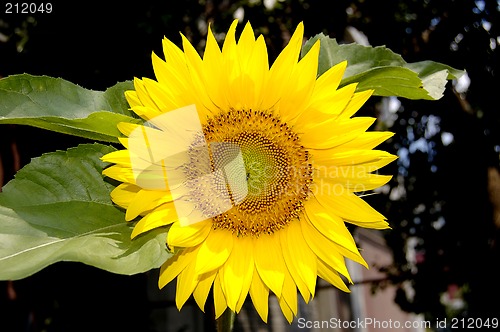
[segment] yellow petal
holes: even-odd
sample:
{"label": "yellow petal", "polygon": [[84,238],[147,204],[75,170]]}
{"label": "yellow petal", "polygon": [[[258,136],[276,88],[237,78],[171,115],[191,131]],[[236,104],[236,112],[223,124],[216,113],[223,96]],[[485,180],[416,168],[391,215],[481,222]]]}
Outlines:
{"label": "yellow petal", "polygon": [[225,263],[219,271],[226,297],[228,307],[235,312],[239,312],[238,303],[243,304],[244,299],[248,293],[253,275],[254,267],[253,252],[253,243],[252,238],[244,237],[242,238],[235,238],[233,248],[231,254]]}
{"label": "yellow petal", "polygon": [[110,163],[114,163],[124,167],[131,167],[130,154],[128,150],[118,150],[107,154],[101,157],[102,161]]}
{"label": "yellow petal", "polygon": [[126,136],[130,136],[131,133],[139,127],[142,125],[133,123],[125,122],[121,122],[117,124],[117,126],[118,130]]}
{"label": "yellow petal", "polygon": [[199,258],[196,262],[196,270],[197,274],[202,274],[210,272],[221,267],[227,260],[233,248],[233,236],[231,233],[224,230],[213,230],[201,245],[200,250]]}
{"label": "yellow petal", "polygon": [[322,260],[329,266],[337,271],[350,280],[350,276],[346,266],[344,256],[339,253],[332,245],[330,241],[309,224],[305,222],[300,223],[304,237],[307,243],[313,252]]}
{"label": "yellow petal", "polygon": [[113,190],[110,195],[113,202],[118,205],[126,209],[135,196],[141,189],[141,188],[133,184],[126,183],[122,183]]}
{"label": "yellow petal", "polygon": [[304,27],[302,23],[299,23],[288,44],[287,45],[278,56],[271,67],[268,81],[265,88],[266,92],[263,97],[262,109],[271,109],[278,101],[287,87],[287,83],[289,80],[290,75],[297,63],[303,40]]}
{"label": "yellow petal", "polygon": [[303,111],[305,106],[309,104],[316,80],[318,64],[318,59],[320,47],[320,43],[318,40],[308,52],[298,63],[291,74],[286,88],[283,92],[282,97],[279,103],[280,114],[282,121],[293,124],[292,119],[296,119]]}
{"label": "yellow petal", "polygon": [[307,107],[296,120],[295,127],[297,132],[307,134],[314,130],[312,133],[314,133],[317,126],[323,126],[318,128],[319,129],[326,126],[331,127],[331,121],[338,121],[337,118],[349,103],[356,89],[356,84],[350,84],[338,90],[327,90],[316,92],[311,98],[310,103]]}
{"label": "yellow petal", "polygon": [[354,239],[342,219],[323,207],[319,203],[314,197],[307,201],[305,208],[306,213],[304,222],[308,222],[327,238],[348,250],[359,255],[358,249]]}
{"label": "yellow petal", "polygon": [[[301,142],[306,148],[313,149],[330,149],[334,147],[339,146],[356,138],[364,132],[373,124],[376,119],[368,117],[357,117],[352,119],[339,121],[335,119],[323,122],[313,127],[310,127],[307,132],[301,135]],[[317,155],[315,151],[313,155]]]}
{"label": "yellow petal", "polygon": [[306,302],[309,300],[309,293],[314,296],[316,284],[317,273],[316,260],[316,256],[306,243],[302,233],[302,231],[298,221],[291,221],[287,227],[278,233],[281,235],[281,245],[283,249],[283,255],[288,269],[290,273]]}
{"label": "yellow petal", "polygon": [[281,310],[282,310],[283,314],[290,325],[292,323],[294,316],[294,314],[292,310],[286,301],[283,297],[279,297],[281,298],[278,298],[278,302]]}
{"label": "yellow petal", "polygon": [[162,205],[150,212],[137,223],[132,231],[131,238],[134,238],[140,234],[144,233],[150,230],[160,227],[166,226],[176,221],[178,217],[175,211],[175,207],[173,202],[169,202]]}
{"label": "yellow petal", "polygon": [[333,221],[338,218],[333,218],[325,213],[321,213],[313,215],[313,219],[306,215],[305,221],[309,223],[311,227],[312,227],[319,231],[326,239],[331,241],[329,250],[337,252],[343,256],[352,260],[368,268],[368,265],[359,252],[351,235],[345,226],[342,220]]}
{"label": "yellow petal", "polygon": [[163,50],[165,57],[164,66],[159,62],[159,70],[162,71],[161,75],[165,81],[161,82],[167,87],[172,98],[171,102],[173,109],[196,103],[196,97],[192,94],[193,89],[190,78],[188,79],[190,76],[186,61],[186,57],[183,51],[176,46],[176,45],[166,38],[163,38]]}
{"label": "yellow petal", "polygon": [[242,32],[236,47],[237,55],[235,63],[239,63],[239,70],[234,68],[234,75],[238,76],[233,82],[234,89],[230,92],[239,98],[244,109],[257,109],[260,105],[265,81],[269,68],[267,50],[263,37],[260,35],[256,42],[253,29],[248,21]]}
{"label": "yellow petal", "polygon": [[[130,107],[138,106],[143,104],[140,101],[136,91],[134,90],[127,90],[129,91],[125,91],[125,96]],[[135,77],[134,80],[136,79]]]}
{"label": "yellow petal", "polygon": [[222,64],[222,54],[219,46],[212,32],[211,25],[209,25],[205,50],[203,56],[203,70],[205,82],[205,88],[207,89],[207,93],[215,107],[222,109],[229,109],[226,107],[227,101],[223,88],[227,83]]}
{"label": "yellow petal", "polygon": [[[285,275],[282,294],[280,300],[283,299],[286,303],[288,307],[292,312],[292,319],[293,321],[293,316],[297,315],[298,309],[297,287],[294,282],[292,277],[288,271],[285,271]],[[291,322],[291,320],[288,321]]]}
{"label": "yellow petal", "polygon": [[205,240],[209,234],[211,230],[211,219],[202,221],[188,225],[183,225],[179,222],[173,224],[170,228],[167,237],[167,242],[169,246],[178,247],[191,247],[195,246],[199,244]]}
{"label": "yellow petal", "polygon": [[235,18],[232,22],[225,37],[222,49],[222,55],[224,56],[228,56],[235,52],[234,50],[236,46],[236,29],[238,22]]}
{"label": "yellow petal", "polygon": [[337,151],[341,151],[355,149],[365,149],[369,150],[374,148],[394,135],[394,133],[385,131],[373,131],[371,132],[365,132],[360,135],[354,139],[339,146],[334,149]]}
{"label": "yellow petal", "polygon": [[378,229],[382,230],[383,229],[389,229],[391,228],[387,222],[385,221],[366,222],[362,221],[356,221],[346,220],[346,222],[348,222],[354,225],[365,228]]}
{"label": "yellow petal", "polygon": [[143,81],[141,79],[135,78],[134,81],[134,87],[141,104],[144,106],[160,111],[154,101],[148,93]]}
{"label": "yellow petal", "polygon": [[120,165],[112,165],[103,170],[102,174],[105,176],[109,177],[118,181],[128,183],[135,184],[136,182],[135,176],[131,168],[119,166]]}
{"label": "yellow petal", "polygon": [[338,272],[330,267],[325,263],[321,260],[318,260],[318,274],[320,277],[341,290],[345,292],[349,293],[350,291],[345,284]]}
{"label": "yellow petal", "polygon": [[179,72],[180,76],[184,76],[183,80],[182,78],[177,81],[183,82],[187,82],[186,78],[188,73],[186,66],[186,61],[184,52],[176,45],[167,38],[162,39],[163,52],[165,56],[165,60],[169,67]]}
{"label": "yellow petal", "polygon": [[341,117],[349,118],[353,116],[365,103],[371,96],[373,94],[374,90],[367,90],[365,91],[359,92],[354,94],[349,103],[346,107],[342,112]]}
{"label": "yellow petal", "polygon": [[215,315],[215,319],[219,318],[224,312],[227,308],[227,304],[225,296],[223,292],[223,291],[219,274],[217,274],[215,280],[214,279],[213,294],[214,299]]}
{"label": "yellow petal", "polygon": [[268,77],[269,71],[268,54],[264,38],[261,34],[257,39],[254,47],[252,51],[252,60],[248,64],[248,68],[246,71],[249,82],[252,82],[253,98],[250,98],[249,104],[249,108],[256,109],[263,109],[262,104],[263,96],[268,92],[264,90]]}
{"label": "yellow petal", "polygon": [[375,171],[397,159],[397,157],[385,151],[377,150],[356,150],[337,152],[334,150],[327,151],[323,150],[314,153],[314,162],[321,165],[329,166],[333,166],[339,169],[342,167],[346,167],[361,166],[365,173]]}
{"label": "yellow petal", "polygon": [[160,109],[156,108],[152,108],[147,106],[140,105],[136,105],[136,106],[131,107],[132,111],[142,118],[146,120],[149,120],[154,118],[163,114],[163,113]]}
{"label": "yellow petal", "polygon": [[[154,68],[155,75],[159,83],[167,89],[170,96],[173,97],[177,97],[183,93],[185,91],[189,89],[189,85],[186,79],[182,75],[188,74],[187,73],[186,67],[184,59],[178,59],[183,62],[181,66],[176,66],[173,64],[174,60],[169,58],[166,62],[153,53],[152,56],[153,70]],[[177,104],[172,106],[180,107],[185,105]],[[172,99],[172,101],[176,100],[179,101],[179,99],[178,98]],[[171,47],[170,44],[167,48]],[[176,46],[173,47],[177,48]]]}
{"label": "yellow petal", "polygon": [[153,209],[162,204],[167,203],[172,201],[172,196],[169,191],[165,191],[147,190],[143,189],[138,192],[130,202],[126,212],[125,220],[128,221],[132,220],[140,214]]}
{"label": "yellow petal", "polygon": [[253,277],[253,273],[255,269],[254,264],[253,264],[251,269],[247,271],[249,273],[248,274],[244,276],[243,284],[241,293],[237,303],[236,304],[235,312],[238,313],[241,311],[242,307],[246,300],[249,293],[249,292]]}
{"label": "yellow petal", "polygon": [[226,97],[229,108],[239,109],[243,108],[242,98],[239,98],[240,94],[245,93],[241,84],[241,62],[238,56],[238,49],[235,36],[237,20],[234,20],[228,31],[222,47],[222,51],[223,65],[222,70],[224,70],[224,81],[226,92]]}
{"label": "yellow petal", "polygon": [[359,197],[351,193],[347,192],[335,195],[333,195],[313,189],[316,197],[323,208],[335,213],[346,221],[358,225],[370,225],[370,228],[381,229],[388,228],[388,225],[384,216],[379,213],[363,200]]}
{"label": "yellow petal", "polygon": [[238,56],[241,61],[240,61],[245,67],[248,62],[252,60],[251,55],[255,42],[255,36],[250,22],[247,22],[244,27],[242,32],[239,38],[237,45]]}
{"label": "yellow petal", "polygon": [[151,98],[155,105],[157,110],[165,112],[170,110],[168,107],[170,103],[167,101],[169,100],[168,91],[165,91],[164,85],[162,85],[156,81],[145,77],[142,81],[146,90],[148,94]]}
{"label": "yellow petal", "polygon": [[254,270],[252,281],[249,292],[254,306],[262,320],[267,323],[268,312],[269,302],[269,288],[264,284],[257,271],[258,270]]}
{"label": "yellow petal", "polygon": [[214,272],[209,273],[199,276],[199,280],[197,285],[193,293],[193,296],[200,309],[204,312],[205,304],[211,288],[216,276],[216,271],[212,271]]}
{"label": "yellow petal", "polygon": [[129,145],[128,142],[128,138],[122,137],[118,137],[118,141],[126,148],[128,149]]}
{"label": "yellow petal", "polygon": [[169,135],[163,131],[147,126],[131,124],[131,123],[118,123],[118,129],[128,136],[129,135],[128,144],[131,166],[138,171],[146,171],[153,166],[165,158],[169,154],[165,150],[164,142],[168,141]]}
{"label": "yellow petal", "polygon": [[196,287],[198,282],[198,276],[195,272],[194,268],[194,264],[188,264],[177,277],[176,294],[176,305],[179,311],[191,295]]}
{"label": "yellow petal", "polygon": [[396,157],[385,151],[375,150],[359,150],[355,150],[338,152],[332,151],[333,153],[328,154],[328,153],[321,152],[315,153],[314,161],[321,164],[328,164],[338,166],[346,166],[365,165],[378,164],[382,159],[388,163],[396,159]]}
{"label": "yellow petal", "polygon": [[278,235],[274,234],[269,235],[267,234],[262,234],[255,242],[255,250],[254,254],[256,269],[264,283],[280,298],[284,280],[284,271],[286,268],[280,246]]}
{"label": "yellow petal", "polygon": [[[187,38],[182,35],[182,41],[183,45],[184,53],[186,57],[186,62],[191,79],[193,88],[192,95],[195,99],[198,112],[209,109],[213,107],[213,103],[212,102],[207,94],[203,77],[203,62],[195,48],[192,45],[187,39]],[[211,115],[205,112],[204,115]]]}
{"label": "yellow petal", "polygon": [[160,289],[162,288],[179,275],[185,267],[189,264],[196,258],[197,252],[197,248],[186,248],[176,254],[170,258],[161,266],[159,278],[158,285]]}
{"label": "yellow petal", "polygon": [[318,188],[314,188],[314,192],[319,191],[331,195],[338,195],[344,193],[344,191],[352,192],[359,191],[367,191],[378,187],[386,183],[390,180],[391,176],[387,176],[368,173],[384,166],[393,159],[386,159],[385,161],[381,160],[379,164],[374,164],[366,166],[341,166],[339,167],[322,165],[314,167],[314,185]]}
{"label": "yellow petal", "polygon": [[176,45],[166,38],[164,38],[162,43],[165,57],[165,62],[153,54],[153,64],[156,76],[159,82],[168,90],[167,92],[170,97],[171,110],[191,104],[192,104],[196,101],[192,95],[192,87],[189,78],[189,72],[187,68],[185,56],[183,52]]}
{"label": "yellow petal", "polygon": [[330,92],[337,89],[341,81],[348,63],[347,61],[343,61],[331,67],[318,78],[315,87],[315,93],[323,93],[328,91]]}

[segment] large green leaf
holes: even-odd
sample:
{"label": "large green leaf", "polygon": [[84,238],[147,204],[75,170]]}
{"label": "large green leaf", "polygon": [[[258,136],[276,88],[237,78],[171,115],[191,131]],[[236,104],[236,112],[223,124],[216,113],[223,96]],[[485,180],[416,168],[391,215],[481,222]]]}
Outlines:
{"label": "large green leaf", "polygon": [[133,82],[121,82],[103,92],[86,89],[62,79],[43,76],[34,76],[26,74],[8,76],[0,80],[0,124],[4,123],[28,125],[63,133],[106,142],[118,142],[117,138],[121,135],[117,129],[117,122],[140,122],[130,111],[124,96],[124,91],[133,89]]}
{"label": "large green leaf", "polygon": [[112,272],[122,274],[133,274],[143,272],[160,266],[169,256],[165,246],[166,230],[160,229],[131,240],[132,224],[125,222],[124,212],[114,206],[110,199],[110,192],[113,186],[103,180],[101,173],[105,164],[98,159],[104,154],[113,151],[113,148],[99,144],[86,144],[64,151],[59,151],[47,154],[35,159],[17,173],[16,177],[5,186],[0,196],[0,279],[19,279],[30,275],[53,263],[60,261],[79,261]]}
{"label": "large green leaf", "polygon": [[399,55],[387,48],[382,46],[375,47],[363,46],[355,43],[339,45],[336,40],[328,37],[320,33],[306,42],[302,50],[302,55],[305,55],[316,41],[320,40],[320,49],[318,75],[322,74],[334,65],[346,60],[348,64],[340,86],[358,82],[358,91],[373,89],[375,95],[404,97],[410,99],[428,99],[433,100],[441,98],[448,80],[459,78],[464,72],[443,64],[431,61],[425,61],[414,63],[408,63]]}

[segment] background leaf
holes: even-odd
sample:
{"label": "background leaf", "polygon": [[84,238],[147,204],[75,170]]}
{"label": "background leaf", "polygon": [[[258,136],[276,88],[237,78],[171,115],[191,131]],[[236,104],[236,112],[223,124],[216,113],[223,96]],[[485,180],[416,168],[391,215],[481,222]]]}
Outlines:
{"label": "background leaf", "polygon": [[115,149],[99,144],[85,144],[72,149],[47,154],[35,159],[17,173],[16,178],[8,183],[0,195],[0,280],[24,278],[57,261],[73,261],[82,262],[114,273],[125,274],[136,274],[158,267],[170,256],[165,247],[166,230],[161,228],[131,241],[132,224],[125,222],[124,212],[116,207],[110,200],[110,192],[113,186],[103,180],[101,173],[105,164],[98,158]]}
{"label": "background leaf", "polygon": [[302,56],[306,54],[316,41],[320,40],[321,45],[319,59],[318,75],[322,74],[334,65],[347,59],[348,64],[340,86],[358,82],[358,91],[374,89],[374,95],[403,97],[410,99],[426,99],[435,100],[441,98],[448,80],[459,78],[464,72],[443,64],[431,61],[425,61],[413,63],[408,63],[399,55],[384,46],[373,47],[360,45],[355,43],[339,45],[336,40],[328,37],[323,34],[319,34],[307,41],[302,50]]}
{"label": "background leaf", "polygon": [[4,123],[28,125],[45,129],[95,140],[110,142],[118,142],[117,137],[122,136],[115,125],[120,122],[140,122],[130,110],[124,96],[124,92],[133,88],[133,84],[129,81],[119,83],[103,92],[85,89],[62,79],[44,76],[34,76],[26,74],[8,76],[0,80],[0,124]]}

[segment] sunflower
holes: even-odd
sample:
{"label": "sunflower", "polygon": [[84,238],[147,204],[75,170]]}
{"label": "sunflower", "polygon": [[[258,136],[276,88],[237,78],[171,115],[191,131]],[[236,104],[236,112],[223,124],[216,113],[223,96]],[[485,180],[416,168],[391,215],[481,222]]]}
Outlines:
{"label": "sunflower", "polygon": [[395,159],[393,155],[374,148],[393,135],[388,132],[366,132],[376,119],[367,117],[352,117],[371,95],[373,91],[356,91],[356,84],[339,87],[347,62],[339,63],[318,77],[319,41],[299,60],[303,37],[303,23],[298,25],[288,44],[270,67],[264,36],[256,37],[249,22],[245,25],[237,42],[236,37],[237,20],[227,31],[221,50],[210,28],[202,58],[188,40],[182,35],[182,50],[165,38],[163,42],[164,60],[153,53],[152,60],[156,79],[134,79],[135,90],[125,92],[132,110],[146,121],[142,125],[121,123],[118,129],[127,137],[119,138],[126,149],[107,154],[101,159],[115,164],[104,170],[104,175],[122,182],[111,193],[113,202],[126,209],[126,221],[138,220],[132,233],[134,237],[158,227],[169,226],[166,244],[175,254],[161,266],[159,281],[160,289],[177,277],[176,302],[179,311],[192,294],[202,311],[212,289],[216,319],[228,308],[238,314],[249,294],[260,317],[267,322],[269,292],[274,293],[285,317],[290,323],[297,314],[298,292],[307,303],[314,295],[318,276],[345,292],[350,292],[345,282],[352,283],[345,262],[346,258],[368,267],[345,223],[376,229],[389,228],[386,219],[362,199],[358,193],[376,188],[388,182],[391,177],[373,173]]}

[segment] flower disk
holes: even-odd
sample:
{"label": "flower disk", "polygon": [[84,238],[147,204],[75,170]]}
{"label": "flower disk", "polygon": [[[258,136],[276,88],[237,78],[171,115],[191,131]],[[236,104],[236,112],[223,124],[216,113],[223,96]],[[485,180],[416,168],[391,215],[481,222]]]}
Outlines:
{"label": "flower disk", "polygon": [[176,302],[179,310],[191,295],[203,311],[209,293],[212,288],[216,318],[228,308],[239,313],[248,294],[262,319],[267,322],[269,293],[274,293],[285,316],[290,323],[297,314],[297,293],[307,302],[314,296],[318,276],[344,291],[349,291],[345,283],[351,281],[345,262],[346,257],[367,267],[346,224],[378,229],[388,228],[387,220],[356,194],[374,189],[387,183],[391,177],[373,173],[395,159],[393,155],[374,148],[393,135],[388,132],[366,132],[376,119],[353,116],[371,95],[373,91],[356,91],[356,83],[339,87],[347,62],[338,63],[317,78],[319,41],[299,60],[303,37],[303,25],[299,24],[289,43],[270,67],[263,36],[256,38],[250,24],[246,24],[237,42],[235,21],[230,27],[221,49],[209,29],[203,59],[184,36],[182,50],[167,39],[163,41],[164,60],[153,54],[153,63],[156,79],[134,79],[135,90],[125,94],[133,111],[146,121],[143,125],[121,123],[118,128],[127,137],[119,138],[126,149],[104,155],[103,160],[114,164],[103,171],[105,175],[122,182],[111,194],[114,203],[126,209],[126,221],[137,220],[131,237],[159,227],[168,226],[167,245],[176,252],[161,268],[159,283],[160,288],[177,278]]}
{"label": "flower disk", "polygon": [[[312,181],[312,166],[309,162],[308,153],[300,144],[299,137],[289,127],[274,116],[266,112],[247,110],[232,110],[226,113],[215,116],[208,121],[204,128],[205,138],[210,142],[231,142],[240,148],[244,162],[247,193],[232,209],[224,213],[213,217],[213,228],[229,230],[239,236],[246,236],[251,235],[257,237],[261,234],[271,234],[284,227],[292,220],[297,219],[303,206],[302,202],[306,200],[310,191],[309,187]],[[216,145],[223,148],[212,152],[214,156],[225,153],[228,145]],[[216,160],[226,160],[219,156]]]}

